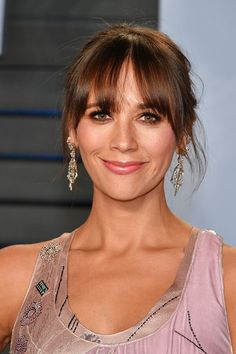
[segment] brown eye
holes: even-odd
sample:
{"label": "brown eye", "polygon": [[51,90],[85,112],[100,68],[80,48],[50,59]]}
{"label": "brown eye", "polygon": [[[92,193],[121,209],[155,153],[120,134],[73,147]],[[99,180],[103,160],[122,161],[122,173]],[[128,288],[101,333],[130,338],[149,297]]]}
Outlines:
{"label": "brown eye", "polygon": [[91,112],[90,115],[91,118],[97,121],[103,122],[109,119],[110,119],[110,117],[108,113],[107,112],[99,111],[93,111],[95,112]]}
{"label": "brown eye", "polygon": [[157,114],[148,112],[144,112],[144,114],[143,112],[140,118],[140,120],[145,122],[146,123],[151,124],[155,124],[159,122],[160,122],[161,118],[161,116]]}

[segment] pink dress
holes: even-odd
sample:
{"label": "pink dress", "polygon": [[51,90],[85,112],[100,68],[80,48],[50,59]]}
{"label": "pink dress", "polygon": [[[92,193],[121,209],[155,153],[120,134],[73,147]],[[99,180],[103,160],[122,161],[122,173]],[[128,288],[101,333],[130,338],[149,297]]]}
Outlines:
{"label": "pink dress", "polygon": [[30,285],[15,323],[12,336],[10,353],[15,354],[29,353],[66,354],[70,353],[75,354],[106,354],[110,353],[121,354],[226,354],[233,353],[227,320],[223,288],[222,267],[222,237],[217,235],[213,231],[201,230],[197,233],[192,233],[185,249],[185,253],[178,270],[174,283],[149,311],[143,320],[128,329],[121,332],[109,335],[102,335],[94,332],[85,327],[73,313],[69,304],[67,292],[67,256],[74,233],[65,233],[59,237],[45,244],[38,257]]}

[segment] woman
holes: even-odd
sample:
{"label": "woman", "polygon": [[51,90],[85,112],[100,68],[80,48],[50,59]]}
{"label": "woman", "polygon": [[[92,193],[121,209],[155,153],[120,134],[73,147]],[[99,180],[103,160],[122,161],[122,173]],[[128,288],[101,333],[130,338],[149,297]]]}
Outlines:
{"label": "woman", "polygon": [[[68,75],[64,113],[64,141],[68,143],[70,154],[68,177],[71,190],[77,176],[76,158],[78,151],[93,182],[93,202],[89,218],[73,232],[64,234],[47,243],[9,247],[1,251],[0,264],[1,276],[0,327],[1,347],[11,340],[11,353],[121,353],[154,354],[232,353],[236,346],[236,249],[223,244],[222,238],[211,231],[193,227],[173,214],[167,205],[164,190],[164,179],[175,152],[178,158],[171,180],[176,194],[181,187],[185,159],[200,172],[204,167],[204,154],[194,133],[197,118],[195,113],[196,101],[189,76],[190,64],[176,45],[166,36],[158,31],[124,24],[111,27],[92,38],[82,50],[72,66]],[[224,275],[222,271],[221,253],[223,257]]]}

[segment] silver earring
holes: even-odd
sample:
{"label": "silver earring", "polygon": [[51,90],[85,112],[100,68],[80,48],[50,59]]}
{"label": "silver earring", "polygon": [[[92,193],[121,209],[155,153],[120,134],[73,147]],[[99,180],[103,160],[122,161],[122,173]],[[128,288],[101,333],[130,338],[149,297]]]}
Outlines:
{"label": "silver earring", "polygon": [[175,189],[174,193],[175,197],[176,195],[183,183],[184,171],[183,160],[184,162],[184,155],[186,155],[189,150],[189,149],[187,146],[184,154],[178,154],[177,163],[176,167],[175,167],[170,181],[171,181]]}
{"label": "silver earring", "polygon": [[175,197],[180,187],[182,186],[183,182],[184,169],[183,166],[183,155],[180,154],[178,155],[177,164],[173,172],[171,179],[172,184],[173,184],[175,190],[174,193]]}
{"label": "silver earring", "polygon": [[67,178],[69,181],[69,188],[72,192],[72,187],[78,175],[77,165],[76,160],[76,151],[74,146],[71,142],[71,139],[72,138],[68,137],[67,142],[70,152],[70,159],[68,167],[68,171]]}

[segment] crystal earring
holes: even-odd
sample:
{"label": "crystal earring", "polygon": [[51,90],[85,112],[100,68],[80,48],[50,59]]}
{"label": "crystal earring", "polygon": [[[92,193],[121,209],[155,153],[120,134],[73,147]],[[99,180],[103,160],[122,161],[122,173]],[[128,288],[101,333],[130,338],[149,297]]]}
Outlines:
{"label": "crystal earring", "polygon": [[77,170],[76,155],[76,151],[74,146],[71,142],[71,138],[69,137],[68,136],[67,142],[70,152],[70,159],[68,167],[68,171],[67,178],[69,181],[69,188],[72,192],[72,186],[76,179],[78,175]]}
{"label": "crystal earring", "polygon": [[171,181],[175,189],[174,193],[175,197],[176,195],[183,183],[184,171],[183,160],[184,162],[184,155],[186,155],[189,149],[187,146],[184,154],[178,154],[177,163],[176,167],[175,167],[170,181]]}

